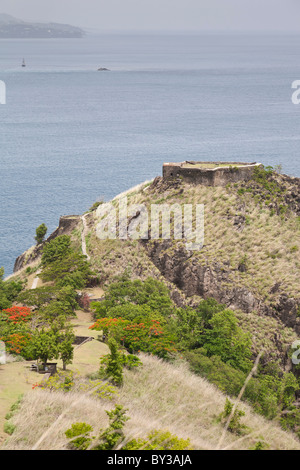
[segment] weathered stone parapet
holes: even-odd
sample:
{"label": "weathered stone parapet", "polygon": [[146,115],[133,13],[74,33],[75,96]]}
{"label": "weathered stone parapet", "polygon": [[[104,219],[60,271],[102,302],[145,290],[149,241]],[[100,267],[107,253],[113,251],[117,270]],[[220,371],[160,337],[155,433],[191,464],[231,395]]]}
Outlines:
{"label": "weathered stone parapet", "polygon": [[207,186],[226,186],[227,184],[242,181],[247,181],[252,178],[255,168],[263,165],[261,163],[229,162],[206,162],[184,161],[186,162],[172,163],[165,163],[163,166],[163,178],[168,179],[181,178],[185,181],[192,184],[199,184]]}

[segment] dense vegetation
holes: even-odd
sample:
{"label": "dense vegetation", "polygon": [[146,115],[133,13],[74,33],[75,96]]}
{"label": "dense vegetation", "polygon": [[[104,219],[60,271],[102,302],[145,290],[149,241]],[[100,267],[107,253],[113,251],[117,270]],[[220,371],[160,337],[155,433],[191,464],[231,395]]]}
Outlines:
{"label": "dense vegetation", "polygon": [[[48,360],[61,358],[65,367],[72,361],[74,334],[69,320],[74,316],[75,310],[78,306],[78,295],[75,288],[84,287],[92,273],[85,257],[74,250],[69,236],[60,236],[45,244],[43,251],[40,277],[46,281],[52,281],[49,285],[32,290],[22,290],[22,283],[1,281],[0,287],[2,294],[2,311],[0,315],[0,339],[5,342],[7,352],[20,355],[27,359],[41,360],[44,365]],[[21,303],[23,307],[11,307],[13,300]]]}
{"label": "dense vegetation", "polygon": [[[123,348],[133,354],[140,351],[152,353],[167,360],[172,360],[179,355],[187,360],[192,371],[206,378],[229,395],[237,396],[242,388],[249,373],[253,367],[254,359],[251,348],[251,337],[238,326],[238,321],[233,311],[212,299],[202,300],[197,307],[177,308],[172,302],[167,288],[159,281],[149,278],[145,281],[131,280],[126,275],[109,286],[104,300],[92,304],[97,320],[92,328],[102,331],[108,338],[112,338]],[[243,397],[253,405],[255,410],[269,419],[280,419],[283,427],[293,429],[300,418],[297,409],[293,404],[299,387],[299,381],[292,372],[283,373],[277,364],[264,363],[259,365],[258,372],[248,383]]]}
{"label": "dense vegetation", "polygon": [[10,308],[20,292],[21,292],[24,287],[24,284],[20,281],[13,281],[15,280],[5,281],[3,280],[4,274],[4,269],[0,267],[0,310],[8,308]]}

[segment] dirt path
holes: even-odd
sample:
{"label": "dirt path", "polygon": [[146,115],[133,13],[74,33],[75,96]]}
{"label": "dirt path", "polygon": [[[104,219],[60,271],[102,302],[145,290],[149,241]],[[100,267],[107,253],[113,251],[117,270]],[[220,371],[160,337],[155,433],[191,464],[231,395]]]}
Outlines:
{"label": "dirt path", "polygon": [[[38,286],[39,281],[39,277],[37,276],[36,276],[33,281],[31,288],[32,289],[36,289]],[[42,270],[38,270],[36,274],[38,275],[41,271]]]}
{"label": "dirt path", "polygon": [[86,237],[88,233],[88,228],[85,217],[84,215],[80,217],[83,223],[83,228],[81,236],[82,250],[83,256],[84,254],[87,258],[87,260],[90,260],[90,257],[87,252],[86,241]]}

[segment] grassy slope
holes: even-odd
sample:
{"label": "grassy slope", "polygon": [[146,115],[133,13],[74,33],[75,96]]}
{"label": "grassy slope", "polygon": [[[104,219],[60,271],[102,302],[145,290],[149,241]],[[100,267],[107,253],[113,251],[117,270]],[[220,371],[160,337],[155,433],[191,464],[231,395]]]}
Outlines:
{"label": "grassy slope", "polygon": [[[276,300],[276,295],[271,296],[270,291],[275,283],[280,283],[280,290],[295,298],[300,300],[299,284],[300,258],[300,228],[299,219],[294,213],[286,217],[272,213],[269,208],[261,204],[251,193],[239,194],[239,186],[221,187],[207,187],[199,185],[190,185],[185,183],[176,190],[167,187],[152,191],[148,187],[148,191],[133,194],[129,200],[130,204],[174,204],[205,204],[205,247],[200,251],[194,252],[193,256],[202,264],[208,264],[214,262],[224,264],[231,269],[230,282],[240,286],[244,286],[253,291],[266,302],[272,302]],[[239,272],[238,266],[246,254],[247,272]],[[240,216],[245,217],[245,223],[241,225],[234,223],[235,218]],[[179,244],[175,242],[174,247]]]}
{"label": "grassy slope", "polygon": [[[182,364],[170,365],[154,357],[140,355],[144,365],[139,371],[126,371],[124,384],[114,401],[127,407],[130,418],[125,429],[127,438],[142,437],[154,429],[167,429],[182,438],[189,437],[195,449],[216,449],[223,433],[223,427],[218,421],[216,416],[224,410],[225,396],[213,386],[203,379],[195,376]],[[40,443],[39,449],[63,449],[67,443],[64,433],[73,422],[84,421],[90,424],[97,430],[107,425],[107,417],[104,411],[113,407],[113,403],[95,399],[83,393],[47,392],[36,389],[25,396],[21,410],[13,419],[17,429],[3,449],[31,449],[46,431],[45,440]],[[246,404],[239,405],[247,413],[242,422],[249,428],[246,435],[240,436],[227,432],[221,448],[240,449],[249,449],[262,440],[273,450],[300,449],[300,443],[290,434],[283,431],[273,422],[269,422],[253,413]]]}
{"label": "grassy slope", "polygon": [[5,421],[5,415],[9,412],[10,408],[17,400],[20,395],[29,391],[32,389],[32,385],[36,382],[36,376],[33,376],[31,372],[25,367],[23,362],[16,362],[12,363],[9,363],[5,365],[0,365],[0,444],[7,438],[7,434],[4,433],[3,428]]}

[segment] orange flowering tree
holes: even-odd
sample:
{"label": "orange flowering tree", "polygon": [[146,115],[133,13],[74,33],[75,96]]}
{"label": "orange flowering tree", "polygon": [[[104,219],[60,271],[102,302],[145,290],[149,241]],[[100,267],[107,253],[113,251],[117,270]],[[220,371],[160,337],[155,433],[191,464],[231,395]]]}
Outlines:
{"label": "orange flowering tree", "polygon": [[31,337],[29,333],[23,333],[25,334],[18,333],[14,333],[10,335],[9,335],[5,338],[5,342],[6,348],[10,353],[20,355],[24,352],[29,342]]}

